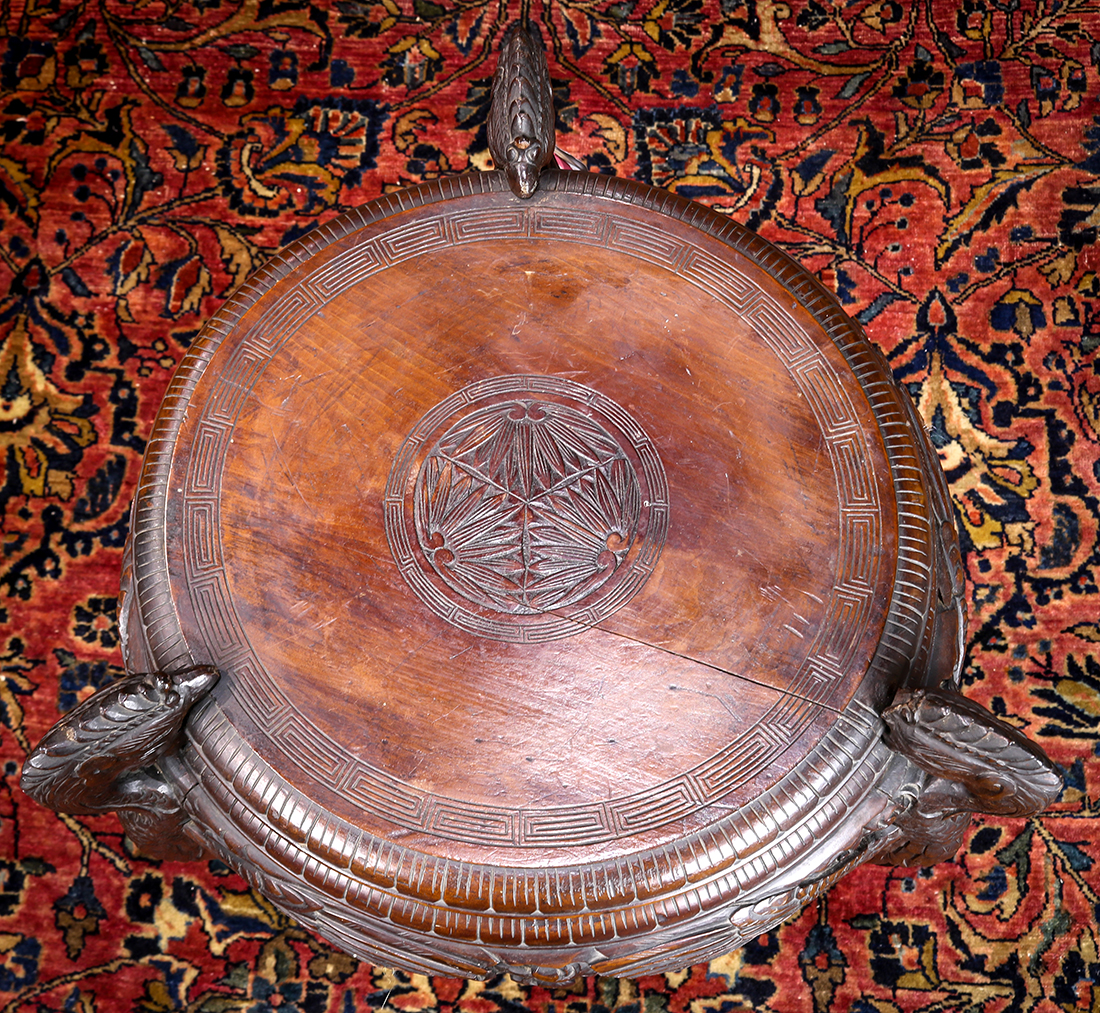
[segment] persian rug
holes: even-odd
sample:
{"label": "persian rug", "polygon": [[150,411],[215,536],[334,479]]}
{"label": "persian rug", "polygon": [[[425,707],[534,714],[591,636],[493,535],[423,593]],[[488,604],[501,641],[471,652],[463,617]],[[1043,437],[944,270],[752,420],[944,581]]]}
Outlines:
{"label": "persian rug", "polygon": [[[0,573],[0,1011],[145,1011],[518,1011],[667,1013],[1093,1010],[1100,1008],[1100,593],[1100,374],[1100,8],[1095,0],[565,0],[512,4],[457,0],[6,0],[0,7],[0,447],[2,451],[3,558]],[[127,513],[152,420],[174,366],[226,295],[279,247],[343,211],[412,182],[487,168],[487,91],[504,25],[529,15],[548,44],[560,146],[595,171],[637,178],[703,202],[758,231],[821,277],[882,350],[919,407],[949,480],[961,531],[970,613],[964,691],[1025,731],[1063,768],[1065,791],[1049,812],[1031,821],[976,819],[957,859],[923,871],[863,866],[787,923],[712,963],[636,980],[586,979],[565,990],[411,975],[358,962],[293,924],[220,863],[153,862],[133,852],[114,817],[60,817],[32,802],[17,786],[25,755],[59,715],[122,672],[115,613]]]}

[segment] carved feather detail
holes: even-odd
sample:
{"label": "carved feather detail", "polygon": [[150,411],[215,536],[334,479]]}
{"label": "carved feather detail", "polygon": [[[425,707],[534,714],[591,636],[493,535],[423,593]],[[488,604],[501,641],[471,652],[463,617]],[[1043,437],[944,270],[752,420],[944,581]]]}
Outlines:
{"label": "carved feather detail", "polygon": [[155,673],[129,675],[104,688],[73,709],[48,732],[24,764],[20,786],[39,803],[59,811],[88,815],[126,807],[168,812],[179,809],[166,785],[144,769],[175,747],[184,722],[193,704],[210,690],[219,677],[216,668],[203,665],[173,674]]}
{"label": "carved feather detail", "polygon": [[1063,783],[1054,766],[1042,751],[1016,730],[959,693],[947,690],[921,689],[899,691],[893,704],[882,715],[888,727],[887,744],[936,778],[919,801],[921,810],[945,816],[963,811],[1009,816],[1029,816],[1040,812],[1057,797]]}
{"label": "carved feather detail", "polygon": [[546,55],[536,29],[517,23],[509,28],[502,44],[497,68],[493,79],[491,104],[488,121],[488,143],[494,161],[505,173],[512,191],[520,198],[529,198],[537,188],[539,172],[553,161],[555,142],[555,117]]}

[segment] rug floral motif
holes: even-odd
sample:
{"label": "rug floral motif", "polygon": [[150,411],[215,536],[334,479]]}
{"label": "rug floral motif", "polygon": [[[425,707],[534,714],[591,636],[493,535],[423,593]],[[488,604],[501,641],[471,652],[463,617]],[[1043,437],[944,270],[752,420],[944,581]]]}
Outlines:
{"label": "rug floral motif", "polygon": [[[0,432],[3,557],[0,573],[0,1011],[23,1013],[422,1010],[672,1013],[1100,1010],[1100,594],[1100,374],[1100,6],[1093,0],[618,0],[486,4],[473,0],[6,0],[0,7]],[[788,922],[728,956],[680,972],[632,980],[588,978],[566,990],[419,976],[368,966],[296,926],[221,864],[154,862],[133,852],[114,817],[61,817],[35,804],[17,788],[26,753],[56,718],[123,671],[114,612],[129,508],[151,423],[174,366],[226,296],[280,247],[342,211],[413,182],[489,167],[485,123],[490,79],[503,27],[522,13],[537,23],[548,48],[560,146],[595,171],[635,178],[701,201],[760,232],[818,275],[882,350],[919,407],[948,477],[962,532],[970,621],[963,678],[966,693],[1029,733],[1062,768],[1066,789],[1049,812],[1031,821],[976,819],[956,860],[921,871],[863,866]]]}

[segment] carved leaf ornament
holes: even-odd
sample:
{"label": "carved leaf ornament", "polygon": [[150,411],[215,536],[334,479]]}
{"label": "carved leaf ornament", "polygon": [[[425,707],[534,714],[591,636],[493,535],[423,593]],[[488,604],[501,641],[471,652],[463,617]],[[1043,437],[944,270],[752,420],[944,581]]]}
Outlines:
{"label": "carved leaf ornament", "polygon": [[639,484],[630,464],[612,437],[597,424],[567,406],[532,401],[507,403],[478,411],[446,434],[429,454],[417,479],[416,514],[421,546],[437,573],[462,595],[503,612],[538,614],[565,606],[596,591],[622,563],[636,533],[641,506]]}

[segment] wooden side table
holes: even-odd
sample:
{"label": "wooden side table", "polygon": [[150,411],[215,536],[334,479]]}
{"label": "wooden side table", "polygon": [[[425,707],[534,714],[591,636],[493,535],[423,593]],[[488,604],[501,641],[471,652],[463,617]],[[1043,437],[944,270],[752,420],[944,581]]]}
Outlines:
{"label": "wooden side table", "polygon": [[43,803],[75,813],[117,809],[131,837],[150,855],[217,855],[298,920],[365,959],[422,971],[564,982],[578,974],[636,975],[702,961],[771,928],[862,860],[928,863],[953,854],[972,811],[1022,814],[1045,807],[1061,783],[1042,751],[955,690],[964,626],[961,564],[946,486],[922,427],[883,359],[815,278],[766,242],[706,208],[632,181],[548,168],[554,147],[545,66],[535,41],[518,29],[506,41],[494,93],[493,152],[504,171],[447,178],[385,197],[314,231],[264,267],[211,321],[180,366],[155,424],[134,509],[120,616],[129,676],[69,713],[27,762],[22,784]]}

